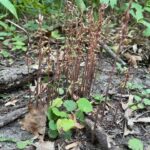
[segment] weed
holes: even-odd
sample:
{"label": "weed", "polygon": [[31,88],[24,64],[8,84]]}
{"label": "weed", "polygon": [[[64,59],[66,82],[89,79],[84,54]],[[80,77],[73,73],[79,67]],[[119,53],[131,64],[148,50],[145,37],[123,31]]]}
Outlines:
{"label": "weed", "polygon": [[49,128],[49,137],[51,138],[55,138],[60,134],[62,135],[63,133],[67,134],[72,132],[70,131],[74,128],[80,128],[79,125],[77,127],[78,121],[83,123],[84,121],[84,114],[87,113],[91,112],[93,109],[91,103],[85,98],[81,98],[76,102],[75,102],[72,100],[64,100],[64,101],[60,98],[55,98],[57,99],[53,100],[52,105],[49,106],[47,114],[49,122],[48,124]]}
{"label": "weed", "polygon": [[131,138],[128,142],[128,147],[132,150],[143,150],[144,149],[144,145],[143,145],[142,141],[136,138]]}
{"label": "weed", "polygon": [[21,149],[19,150],[24,149],[29,145],[33,144],[33,140],[19,141],[15,139],[6,138],[0,137],[0,142],[11,142],[16,143],[16,145],[17,149]]}
{"label": "weed", "polygon": [[141,84],[137,84],[128,82],[126,87],[131,90],[134,91],[134,100],[133,104],[130,104],[129,107],[133,110],[143,109],[149,106],[150,106],[150,89],[147,88],[143,88],[145,87]]}

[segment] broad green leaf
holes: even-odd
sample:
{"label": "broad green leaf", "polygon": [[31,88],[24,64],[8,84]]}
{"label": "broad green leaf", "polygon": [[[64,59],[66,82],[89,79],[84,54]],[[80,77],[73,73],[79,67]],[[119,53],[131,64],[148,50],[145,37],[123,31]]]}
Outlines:
{"label": "broad green leaf", "polygon": [[117,0],[110,0],[110,4],[111,8],[114,8],[117,3]]}
{"label": "broad green leaf", "polygon": [[128,147],[132,150],[143,150],[144,148],[142,141],[136,138],[133,138],[129,140],[128,143]]}
{"label": "broad green leaf", "polygon": [[6,58],[10,57],[10,53],[8,51],[4,50],[2,50],[1,52],[0,50],[0,54],[4,57]]}
{"label": "broad green leaf", "polygon": [[50,120],[48,125],[51,130],[56,130],[57,128],[56,124],[55,124],[54,120]]}
{"label": "broad green leaf", "polygon": [[86,11],[86,6],[83,0],[75,0],[75,2],[77,6],[82,13],[85,11]]}
{"label": "broad green leaf", "polygon": [[77,108],[77,104],[72,100],[67,100],[63,103],[65,104],[63,104],[67,111],[73,111]]}
{"label": "broad green leaf", "polygon": [[148,27],[143,31],[143,35],[146,37],[150,37],[150,28]]}
{"label": "broad green leaf", "polygon": [[26,147],[27,146],[33,144],[33,141],[31,140],[28,140],[24,141],[18,141],[16,144],[18,149],[25,149]]}
{"label": "broad green leaf", "polygon": [[56,125],[57,123],[57,127],[58,131],[64,130],[62,131],[68,131],[74,127],[75,125],[75,121],[70,119],[58,119]]}
{"label": "broad green leaf", "polygon": [[143,102],[146,106],[150,106],[150,99],[145,98],[144,97]]}
{"label": "broad green leaf", "polygon": [[82,111],[87,113],[92,111],[93,109],[93,108],[90,102],[85,98],[81,98],[77,101],[78,107],[81,111]]}
{"label": "broad green leaf", "polygon": [[55,139],[58,135],[58,131],[56,130],[48,130],[48,136],[53,139]]}
{"label": "broad green leaf", "polygon": [[0,32],[0,36],[8,36],[12,34],[10,33],[4,32]]}
{"label": "broad green leaf", "polygon": [[138,110],[138,107],[135,105],[129,107],[134,111]]}
{"label": "broad green leaf", "polygon": [[69,140],[71,140],[72,134],[71,130],[64,132],[62,135],[63,138]]}
{"label": "broad green leaf", "polygon": [[140,109],[144,109],[145,108],[144,104],[140,103],[136,106]]}
{"label": "broad green leaf", "polygon": [[84,122],[85,118],[85,116],[83,112],[81,111],[77,111],[76,114],[76,118],[82,122]]}
{"label": "broad green leaf", "polygon": [[150,94],[150,89],[147,89],[145,90],[147,94]]}
{"label": "broad green leaf", "polygon": [[105,4],[109,4],[109,1],[111,0],[100,0],[100,2]]}
{"label": "broad green leaf", "polygon": [[52,105],[52,107],[62,107],[60,106],[64,103],[63,102],[61,98],[55,98],[57,99],[53,100]]}
{"label": "broad green leaf", "polygon": [[59,111],[58,108],[54,107],[53,106],[52,111],[56,116],[62,117],[65,118],[63,117],[68,117],[67,113],[63,111]]}
{"label": "broad green leaf", "polygon": [[18,18],[17,13],[15,8],[14,5],[9,1],[11,0],[0,0],[0,3],[8,10],[16,17],[17,20]]}
{"label": "broad green leaf", "polygon": [[59,94],[60,95],[64,95],[65,92],[63,88],[58,88],[57,90]]}
{"label": "broad green leaf", "polygon": [[143,99],[142,98],[136,95],[135,94],[134,99],[138,102],[139,102]]}
{"label": "broad green leaf", "polygon": [[[137,3],[134,3],[133,1],[130,12],[133,17],[138,21],[144,18],[143,13],[144,10],[143,9],[141,5]],[[134,10],[135,8],[135,12]]]}

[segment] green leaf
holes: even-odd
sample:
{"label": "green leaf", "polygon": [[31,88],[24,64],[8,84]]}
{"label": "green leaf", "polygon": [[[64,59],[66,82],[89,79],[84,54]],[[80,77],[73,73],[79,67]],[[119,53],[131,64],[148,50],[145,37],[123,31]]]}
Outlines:
{"label": "green leaf", "polygon": [[150,106],[150,99],[145,98],[144,97],[143,102],[146,106]]}
{"label": "green leaf", "polygon": [[135,105],[129,107],[134,111],[138,110],[138,107]]}
{"label": "green leaf", "polygon": [[4,32],[0,32],[0,36],[8,36],[12,34],[10,33]]}
{"label": "green leaf", "polygon": [[85,10],[86,12],[86,6],[83,0],[75,0],[75,2],[78,8],[81,12],[82,14]]}
{"label": "green leaf", "polygon": [[147,94],[150,94],[150,89],[147,89],[145,90]]}
{"label": "green leaf", "polygon": [[10,53],[8,51],[4,50],[2,50],[1,52],[0,50],[0,54],[4,57],[6,58],[10,57]]}
{"label": "green leaf", "polygon": [[31,140],[28,140],[24,141],[18,141],[16,144],[18,149],[25,149],[26,147],[27,146],[33,144],[33,141]]}
{"label": "green leaf", "polygon": [[109,4],[109,0],[100,0],[100,2],[105,4]]}
{"label": "green leaf", "polygon": [[51,130],[56,130],[57,128],[56,124],[55,124],[54,120],[50,120],[48,125]]}
{"label": "green leaf", "polygon": [[117,0],[110,0],[110,5],[112,9],[113,7],[114,9],[115,5],[117,5]]}
{"label": "green leaf", "polygon": [[64,95],[64,93],[65,93],[63,88],[58,88],[57,90],[59,94],[60,95]]}
{"label": "green leaf", "polygon": [[143,150],[144,148],[142,141],[136,138],[133,138],[129,140],[128,143],[128,147],[132,150]]}
{"label": "green leaf", "polygon": [[140,102],[142,99],[142,98],[136,95],[134,95],[134,100],[135,98],[136,102]]}
{"label": "green leaf", "polygon": [[92,111],[93,109],[93,108],[90,102],[85,98],[81,98],[77,101],[78,107],[81,111],[82,111],[87,113]]}
{"label": "green leaf", "polygon": [[145,109],[144,104],[141,103],[136,106],[140,109],[144,109],[144,107]]}
{"label": "green leaf", "polygon": [[16,139],[12,139],[8,138],[0,137],[0,142],[12,142],[16,143],[18,141]]}
{"label": "green leaf", "polygon": [[55,98],[57,99],[53,100],[52,107],[61,107],[61,106],[63,102],[61,98]]}
{"label": "green leaf", "polygon": [[75,110],[77,108],[77,104],[72,100],[67,100],[63,103],[65,104],[63,104],[67,111],[71,111],[70,112]]}
{"label": "green leaf", "polygon": [[9,1],[11,0],[0,0],[0,3],[13,14],[16,18],[17,20],[18,18],[17,13],[15,8],[14,5]]}
{"label": "green leaf", "polygon": [[2,26],[6,31],[9,27],[8,24],[7,24],[2,21],[0,21],[0,26]]}
{"label": "green leaf", "polygon": [[85,118],[85,116],[83,112],[81,111],[77,111],[76,114],[77,119],[82,122],[84,122]]}
{"label": "green leaf", "polygon": [[149,37],[150,35],[150,23],[143,19],[138,22],[141,23],[147,27],[143,32],[143,35],[147,37]]}
{"label": "green leaf", "polygon": [[55,39],[60,40],[64,39],[64,37],[61,37],[61,36],[58,31],[59,30],[56,30],[51,32],[51,37]]}
{"label": "green leaf", "polygon": [[48,130],[48,136],[53,139],[55,139],[58,135],[58,131],[56,130]]}
{"label": "green leaf", "polygon": [[144,7],[144,10],[148,12],[150,12],[150,7]]}
{"label": "green leaf", "polygon": [[149,37],[150,35],[150,28],[148,27],[143,31],[143,35],[146,37]]}
{"label": "green leaf", "polygon": [[92,97],[97,101],[102,102],[104,99],[103,95],[99,94],[97,94]]}
{"label": "green leaf", "polygon": [[67,113],[63,111],[59,111],[58,108],[54,107],[53,106],[52,111],[56,116],[64,117],[68,117]]}
{"label": "green leaf", "polygon": [[144,10],[140,4],[136,3],[133,2],[131,8],[130,13],[137,21],[138,22],[140,20],[144,18],[143,13]]}
{"label": "green leaf", "polygon": [[65,132],[70,130],[71,129],[75,126],[75,121],[70,119],[58,119],[56,125],[57,123],[57,127],[58,131],[62,131],[61,130],[65,131]]}
{"label": "green leaf", "polygon": [[68,131],[63,133],[62,136],[64,139],[71,140],[72,134],[71,130]]}

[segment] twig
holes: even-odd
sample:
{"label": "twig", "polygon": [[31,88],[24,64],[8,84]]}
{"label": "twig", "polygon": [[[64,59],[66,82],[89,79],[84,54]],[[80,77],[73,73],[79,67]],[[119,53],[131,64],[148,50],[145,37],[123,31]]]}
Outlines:
{"label": "twig", "polygon": [[125,66],[126,65],[126,61],[125,63],[121,58],[117,57],[117,55],[113,52],[109,46],[103,43],[101,43],[101,45],[114,59],[117,59],[118,62]]}

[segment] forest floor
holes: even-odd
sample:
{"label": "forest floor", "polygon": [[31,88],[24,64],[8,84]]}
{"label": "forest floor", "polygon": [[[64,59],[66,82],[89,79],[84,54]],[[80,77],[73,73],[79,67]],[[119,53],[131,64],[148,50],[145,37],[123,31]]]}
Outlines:
{"label": "forest floor", "polygon": [[[135,137],[140,138],[143,142],[145,147],[148,147],[144,150],[149,150],[150,142],[149,144],[150,134],[150,124],[146,122],[146,120],[141,121],[137,122],[136,121],[130,126],[125,123],[132,121],[133,119],[144,118],[148,117],[150,115],[149,108],[147,108],[130,113],[126,117],[126,110],[124,110],[125,104],[126,106],[129,101],[131,94],[128,90],[124,90],[124,93],[121,94],[118,90],[121,82],[123,82],[124,76],[115,71],[112,81],[110,90],[109,91],[109,100],[106,104],[104,112],[104,116],[102,120],[100,115],[98,123],[108,135],[108,137],[111,137],[116,146],[115,148],[121,150],[127,150],[127,142],[131,137]],[[0,112],[1,116],[10,113],[15,110],[27,106],[29,98],[29,92],[25,86],[24,88],[20,88],[12,91],[6,92],[1,95],[0,104]],[[12,143],[11,139],[17,139],[15,140],[22,141],[31,139],[34,136],[26,131],[22,130],[19,121],[21,119],[18,119],[13,122],[0,128],[0,135],[3,137],[8,138],[11,140],[9,142],[0,142],[0,150],[16,150],[16,143]],[[105,56],[100,62],[98,68],[96,72],[96,79],[93,84],[92,93],[102,93],[106,90],[108,82],[107,82],[110,76],[111,68],[111,62],[113,62],[113,59],[108,58]],[[142,84],[146,88],[150,88],[150,75],[148,72],[147,68],[141,67],[136,69],[131,67],[130,73],[130,77],[129,81],[136,84]],[[90,144],[90,140],[86,136],[85,132],[79,131],[82,133],[75,133],[70,141],[63,144],[60,139],[55,146],[58,147],[58,144],[62,145],[66,145],[75,141],[80,141],[82,145],[81,149],[85,149],[90,150],[99,149],[98,144],[94,145]],[[94,113],[89,117],[94,119],[94,115],[98,106],[95,106]],[[103,72],[99,71],[103,69]]]}
{"label": "forest floor", "polygon": [[[51,150],[55,149],[62,150],[74,148],[74,150],[105,150],[109,149],[118,150],[128,150],[128,143],[129,139],[134,138],[140,139],[144,146],[144,150],[150,150],[150,84],[150,51],[149,44],[150,42],[148,38],[143,38],[138,35],[132,37],[131,44],[129,40],[125,46],[125,51],[130,52],[129,57],[123,58],[123,59],[127,65],[125,66],[116,65],[114,71],[112,72],[113,65],[116,59],[111,57],[105,50],[101,50],[101,53],[98,52],[94,80],[93,79],[90,95],[90,100],[94,107],[93,111],[85,117],[93,122],[97,121],[97,126],[102,130],[96,130],[100,133],[91,133],[87,126],[81,130],[75,130],[70,140],[64,140],[61,136],[57,139],[51,141]],[[0,122],[0,150],[18,150],[17,142],[26,141],[32,141],[34,135],[22,129],[20,122],[21,120],[27,112],[27,109],[30,98],[30,94],[28,80],[31,84],[37,78],[35,68],[30,73],[32,78],[24,78],[29,75],[26,70],[28,66],[27,63],[27,58],[25,53],[16,53],[12,50],[11,55],[13,59],[2,58],[0,66],[0,79],[6,78],[10,76],[10,81],[3,83],[3,81],[0,81],[0,85],[9,86],[5,88],[0,87],[0,121],[5,120],[7,123],[4,125]],[[36,36],[32,34],[32,39],[30,47],[31,51],[33,67],[36,68],[37,62],[39,58],[37,52],[38,41]],[[114,51],[116,50],[117,40],[115,33],[118,29],[110,31],[112,32],[102,40],[107,44],[110,42],[111,47]],[[102,94],[107,97],[106,101],[101,103],[97,101],[95,103],[93,95]],[[36,149],[41,150],[39,144],[37,147],[38,141],[35,140],[36,144],[31,142],[25,149],[28,150]],[[58,41],[53,39],[53,49],[58,49],[61,45]],[[20,114],[14,119],[12,119],[10,115],[17,110]],[[90,142],[93,134],[95,138],[94,143]],[[46,134],[44,140],[49,141],[48,137]],[[17,87],[18,81],[24,79],[23,82],[19,82],[19,86]],[[98,117],[96,121],[95,117],[98,112]],[[13,121],[7,121],[7,117]],[[108,93],[106,93],[108,86],[109,85]],[[18,69],[14,68],[19,65]],[[103,135],[107,137],[103,139]],[[10,82],[15,79],[15,82]],[[149,57],[144,58],[145,55]],[[15,71],[11,70],[13,67]],[[68,148],[69,145],[73,147]],[[23,33],[20,34],[24,37]],[[139,54],[137,51],[140,49]],[[0,49],[2,46],[0,43]],[[17,72],[21,70],[23,72]],[[106,40],[108,37],[109,41]],[[74,146],[71,145],[73,142]],[[141,41],[139,42],[140,37]],[[125,69],[128,68],[128,71]]]}

